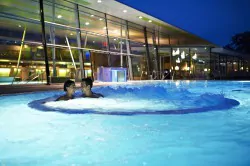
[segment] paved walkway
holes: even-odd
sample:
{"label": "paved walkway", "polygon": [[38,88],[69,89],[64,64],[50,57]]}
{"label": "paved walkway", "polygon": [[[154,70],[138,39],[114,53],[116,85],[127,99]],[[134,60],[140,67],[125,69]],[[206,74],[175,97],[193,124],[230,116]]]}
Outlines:
{"label": "paved walkway", "polygon": [[0,95],[7,94],[22,93],[26,92],[43,91],[54,90],[58,90],[63,89],[63,84],[61,83],[59,84],[53,84],[49,85],[43,84],[22,84],[6,85],[0,85]]}
{"label": "paved walkway", "polygon": [[[63,83],[54,83],[50,85],[42,84],[22,84],[4,85],[0,85],[0,95],[10,94],[21,93],[31,92],[40,91],[58,90],[63,90]],[[125,84],[120,82],[119,83],[111,82],[110,82],[94,82],[94,86],[103,86],[119,84]],[[79,88],[80,88],[80,83],[76,83],[76,87]],[[136,81],[134,82],[138,82],[140,81]],[[132,83],[132,82],[133,81],[129,82]],[[128,83],[127,81],[126,83]]]}

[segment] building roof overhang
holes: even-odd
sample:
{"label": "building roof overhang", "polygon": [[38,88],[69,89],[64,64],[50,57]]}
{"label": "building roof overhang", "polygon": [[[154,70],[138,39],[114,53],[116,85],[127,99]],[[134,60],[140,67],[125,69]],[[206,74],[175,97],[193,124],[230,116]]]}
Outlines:
{"label": "building roof overhang", "polygon": [[[79,1],[73,0],[67,0],[73,2],[98,11],[114,16],[118,18],[121,18],[153,30],[156,30],[162,33],[172,36],[186,37],[194,39],[201,41],[201,45],[209,45],[214,47],[218,47],[215,44],[210,42],[182,29],[167,23],[157,18],[140,11],[121,3],[115,0],[104,0],[100,3],[98,3],[98,0],[83,0]],[[124,10],[126,10],[125,14]]]}
{"label": "building roof overhang", "polygon": [[223,55],[227,55],[241,57],[246,59],[250,59],[250,55],[242,53],[241,53],[234,51],[223,48],[212,48],[211,51],[213,53],[222,54]]}

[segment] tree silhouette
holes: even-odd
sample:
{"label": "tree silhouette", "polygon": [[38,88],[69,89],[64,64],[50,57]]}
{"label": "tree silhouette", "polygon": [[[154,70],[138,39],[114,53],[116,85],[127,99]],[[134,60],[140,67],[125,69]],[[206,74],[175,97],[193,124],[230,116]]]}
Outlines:
{"label": "tree silhouette", "polygon": [[233,36],[230,44],[226,45],[224,48],[232,50],[243,53],[248,54],[250,54],[250,31],[245,31],[247,32],[240,33]]}

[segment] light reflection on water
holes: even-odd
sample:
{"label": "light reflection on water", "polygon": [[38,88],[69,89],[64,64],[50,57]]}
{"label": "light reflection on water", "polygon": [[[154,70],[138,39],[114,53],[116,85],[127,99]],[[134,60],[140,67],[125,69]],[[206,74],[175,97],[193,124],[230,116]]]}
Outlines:
{"label": "light reflection on water", "polygon": [[[179,81],[178,85],[174,82],[150,82],[143,85],[137,84],[136,88],[131,83],[127,86],[120,85],[110,88],[94,88],[95,92],[102,93],[107,97],[101,100],[119,101],[123,98],[128,101],[123,107],[129,107],[129,99],[130,100],[139,97],[143,102],[139,101],[135,101],[131,107],[139,107],[147,102],[150,103],[147,99],[157,99],[152,107],[158,108],[159,101],[166,99],[172,100],[176,99],[178,104],[178,99],[187,100],[187,97],[191,95],[198,96],[205,93],[220,94],[222,93],[225,97],[238,100],[241,104],[228,110],[206,112],[204,113],[179,115],[151,115],[129,116],[113,116],[89,114],[64,114],[53,112],[44,112],[32,109],[27,106],[29,102],[35,99],[41,99],[55,95],[59,95],[63,92],[39,92],[31,94],[0,96],[0,165],[81,165],[163,165],[163,164],[179,166],[190,165],[209,165],[246,166],[250,164],[250,159],[243,156],[248,156],[250,151],[250,116],[249,112],[250,100],[250,82],[190,81]],[[112,106],[119,111],[117,106]]]}

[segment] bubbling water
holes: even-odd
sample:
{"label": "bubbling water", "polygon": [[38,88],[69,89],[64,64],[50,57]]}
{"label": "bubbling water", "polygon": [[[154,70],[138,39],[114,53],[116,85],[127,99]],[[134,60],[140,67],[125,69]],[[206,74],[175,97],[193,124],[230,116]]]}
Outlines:
{"label": "bubbling water", "polygon": [[226,98],[223,94],[201,93],[197,93],[191,92],[187,89],[179,86],[173,86],[171,87],[160,84],[155,84],[151,85],[136,85],[122,86],[110,86],[94,88],[94,91],[104,94],[105,98],[82,98],[80,93],[78,91],[75,99],[66,101],[55,101],[55,97],[38,100],[29,103],[29,106],[36,109],[44,111],[54,111],[63,113],[76,114],[81,114],[90,113],[97,114],[120,115],[154,114],[181,114],[202,112],[216,110],[222,110],[230,108],[239,105],[239,102],[235,100]]}

